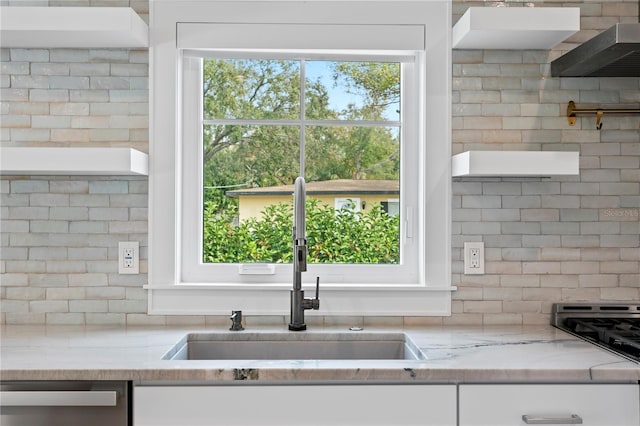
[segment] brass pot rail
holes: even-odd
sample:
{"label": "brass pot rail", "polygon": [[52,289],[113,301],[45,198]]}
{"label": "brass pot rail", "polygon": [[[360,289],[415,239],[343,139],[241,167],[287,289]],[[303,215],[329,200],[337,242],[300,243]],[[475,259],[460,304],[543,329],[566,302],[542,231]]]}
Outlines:
{"label": "brass pot rail", "polygon": [[602,127],[602,118],[604,114],[640,114],[640,109],[605,109],[601,108],[589,109],[580,109],[576,107],[574,101],[569,101],[567,108],[567,118],[569,126],[574,126],[576,122],[576,114],[596,114],[596,129],[600,130]]}

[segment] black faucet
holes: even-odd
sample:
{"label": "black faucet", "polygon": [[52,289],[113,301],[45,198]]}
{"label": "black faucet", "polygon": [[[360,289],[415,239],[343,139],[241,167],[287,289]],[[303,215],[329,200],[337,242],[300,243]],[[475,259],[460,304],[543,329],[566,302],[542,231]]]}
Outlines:
{"label": "black faucet", "polygon": [[296,331],[301,331],[306,330],[306,325],[304,319],[304,311],[308,309],[318,310],[320,305],[319,296],[319,276],[316,281],[316,295],[314,299],[305,298],[301,282],[301,273],[307,270],[307,243],[305,233],[305,198],[306,198],[304,178],[299,177],[295,179],[294,194],[294,216],[293,239],[293,289],[290,294],[290,319],[289,330]]}
{"label": "black faucet", "polygon": [[232,314],[229,319],[232,320],[232,324],[229,330],[232,331],[241,331],[245,329],[242,325],[242,311],[238,310],[239,311],[232,311]]}

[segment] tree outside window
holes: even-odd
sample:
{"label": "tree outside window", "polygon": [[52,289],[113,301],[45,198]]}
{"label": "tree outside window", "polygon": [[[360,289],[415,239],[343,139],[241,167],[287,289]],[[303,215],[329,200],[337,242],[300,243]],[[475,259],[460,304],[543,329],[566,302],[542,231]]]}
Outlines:
{"label": "tree outside window", "polygon": [[[319,60],[205,58],[203,66],[203,259],[204,263],[291,262],[292,203],[289,197],[264,196],[271,188],[275,194],[293,183],[297,175],[304,175],[307,182],[325,182],[337,192],[340,182],[360,181],[371,194],[380,193],[379,182],[396,182],[399,191],[401,118],[400,86],[401,64],[393,62],[350,62]],[[362,203],[359,209],[337,209],[323,201],[321,196],[309,196],[307,210],[307,234],[310,263],[399,263],[400,217],[388,214],[386,194],[383,201]],[[229,195],[235,190],[250,191],[260,189],[262,203],[259,215],[247,218],[241,215],[243,198]],[[359,198],[336,194],[333,198]]]}

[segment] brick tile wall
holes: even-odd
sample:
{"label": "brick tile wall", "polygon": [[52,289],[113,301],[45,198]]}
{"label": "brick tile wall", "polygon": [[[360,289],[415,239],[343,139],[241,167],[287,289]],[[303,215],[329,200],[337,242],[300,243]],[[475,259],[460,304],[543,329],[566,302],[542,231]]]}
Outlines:
{"label": "brick tile wall", "polygon": [[[309,321],[351,325],[528,324],[548,323],[551,304],[558,301],[640,300],[640,116],[605,116],[603,130],[595,130],[593,117],[579,117],[576,127],[569,127],[563,114],[570,99],[581,105],[615,104],[637,109],[640,105],[640,78],[550,78],[548,65],[552,59],[617,22],[637,22],[637,0],[597,1],[536,0],[510,2],[512,8],[525,5],[581,7],[581,31],[551,51],[453,51],[453,153],[469,150],[580,150],[581,172],[580,177],[509,179],[455,179],[453,183],[452,281],[459,289],[454,293],[451,318],[376,318],[348,317],[314,318]],[[227,318],[202,316],[147,316],[145,291],[147,232],[147,178],[124,177],[32,177],[3,177],[0,181],[0,274],[0,321],[12,324],[227,324]],[[146,51],[98,49],[0,49],[0,145],[5,146],[128,146],[148,151],[148,56]],[[65,6],[131,6],[147,20],[148,4],[146,0],[0,0],[0,5]],[[117,275],[117,242],[129,240],[141,241],[141,275]],[[486,249],[486,276],[463,275],[462,250],[464,241],[484,241]],[[469,6],[487,6],[494,2],[453,0],[454,23]],[[254,317],[246,321],[286,323],[284,318]]]}

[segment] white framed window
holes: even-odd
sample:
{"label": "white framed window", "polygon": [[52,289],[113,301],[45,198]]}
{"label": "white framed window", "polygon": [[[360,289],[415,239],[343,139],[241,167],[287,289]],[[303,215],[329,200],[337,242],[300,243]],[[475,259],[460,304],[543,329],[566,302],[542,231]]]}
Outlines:
{"label": "white framed window", "polygon": [[[226,314],[232,309],[242,309],[249,314],[287,314],[292,270],[291,263],[246,264],[203,261],[203,146],[208,125],[257,125],[252,118],[204,117],[203,72],[209,59],[293,60],[303,61],[397,61],[402,68],[401,117],[397,121],[400,137],[400,196],[398,201],[400,260],[397,264],[310,264],[302,284],[312,286],[319,275],[323,302],[319,315],[447,315],[450,311],[450,168],[450,70],[449,1],[429,1],[398,3],[392,1],[342,2],[327,9],[324,1],[307,2],[292,8],[293,2],[248,1],[164,1],[154,2],[150,10],[152,87],[150,173],[149,312],[161,314]],[[259,123],[265,125],[310,126],[303,114],[302,123],[290,118]],[[302,149],[299,162],[304,175],[305,157]],[[366,7],[370,14],[357,14]],[[334,126],[344,123],[322,123]]]}
{"label": "white framed window", "polygon": [[[319,176],[335,173],[342,164],[346,175],[365,174],[365,166],[348,167],[349,158],[368,148],[355,163],[361,164],[380,150],[380,158],[372,161],[371,169],[384,169],[385,177],[395,179],[403,193],[402,221],[384,221],[390,228],[388,234],[397,233],[397,240],[375,253],[372,248],[379,246],[346,223],[360,216],[342,215],[337,226],[342,233],[354,229],[349,242],[347,234],[334,239],[328,229],[307,235],[309,246],[308,273],[303,274],[303,282],[314,284],[316,277],[332,277],[325,285],[344,286],[415,284],[423,274],[420,255],[422,244],[419,166],[420,136],[418,113],[423,96],[418,97],[423,58],[422,51],[379,52],[372,49],[365,54],[351,49],[333,49],[339,53],[311,49],[299,52],[288,49],[288,38],[274,41],[274,46],[286,46],[267,50],[197,50],[192,47],[208,43],[218,31],[218,24],[179,24],[178,45],[189,42],[182,51],[182,106],[182,186],[181,279],[182,283],[240,284],[282,284],[290,280],[292,244],[286,230],[280,229],[275,233],[279,241],[269,241],[271,227],[276,223],[272,216],[259,219],[270,224],[266,234],[255,235],[265,227],[257,223],[254,231],[247,231],[232,214],[235,206],[223,207],[230,200],[222,193],[206,202],[216,188],[235,187],[237,180],[225,180],[229,175],[256,188],[266,181],[292,183],[296,176],[304,174],[309,184]],[[398,84],[386,108],[353,106],[366,100],[356,95],[347,97],[340,87],[331,94],[326,79],[301,78],[312,74],[337,72],[343,65],[360,75],[363,71],[381,68],[377,75],[392,74],[389,80]],[[389,28],[402,34],[396,44],[406,37],[419,47],[424,37],[422,26],[410,26],[397,31],[394,26],[376,25],[360,31],[367,40]],[[241,75],[243,80],[236,91],[226,92],[230,82],[222,88],[210,76],[217,77],[230,69],[229,76]],[[254,267],[248,275],[241,265],[253,261],[274,263],[262,276]],[[333,208],[360,212],[360,199],[351,197]],[[234,43],[247,32],[243,27],[237,35],[225,24],[225,32]],[[325,30],[329,44],[338,31],[329,26],[315,29],[315,34]],[[337,97],[344,104],[334,108],[317,106],[322,102],[330,104]],[[266,32],[288,31],[288,25],[278,24]],[[203,218],[202,206],[208,203],[215,206]],[[283,86],[284,96],[273,92],[272,86]],[[352,35],[350,42],[357,46],[366,44]],[[208,95],[211,85],[218,89],[220,96]],[[339,151],[334,161],[323,164],[334,151]],[[324,180],[325,192],[330,190],[332,180]],[[374,187],[377,180],[358,179],[357,182],[371,182]],[[233,109],[222,105],[232,98]],[[308,32],[296,24],[296,31]],[[306,229],[316,229],[311,222]],[[245,96],[250,102],[240,101]],[[372,215],[369,222],[375,225]]]}

